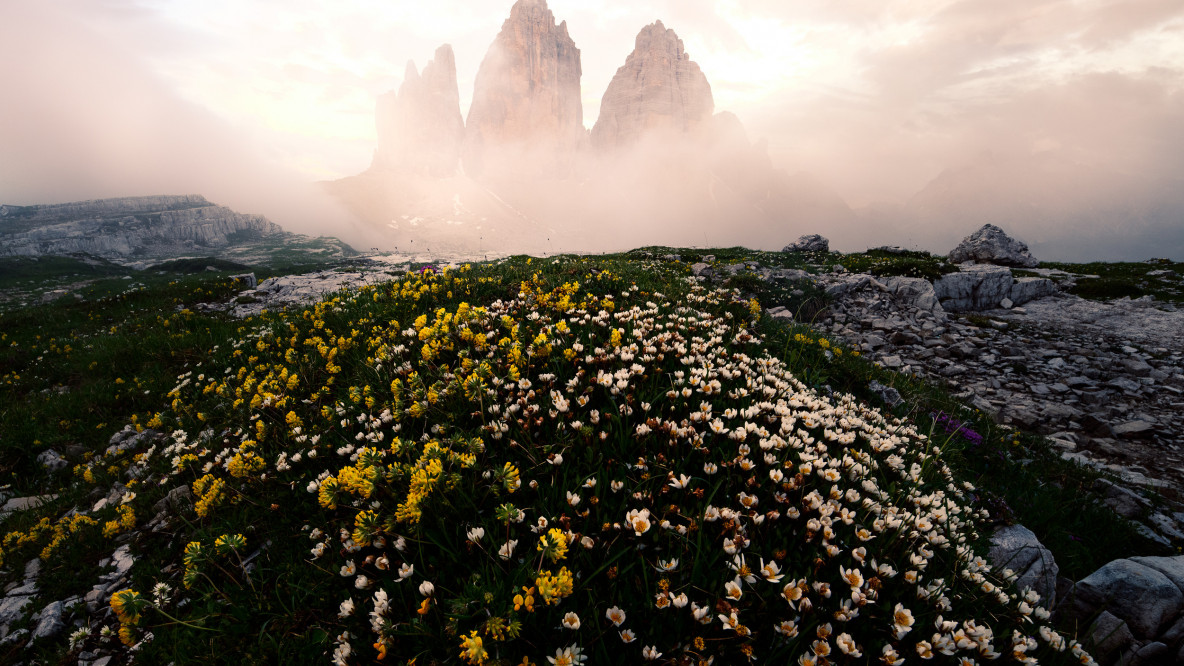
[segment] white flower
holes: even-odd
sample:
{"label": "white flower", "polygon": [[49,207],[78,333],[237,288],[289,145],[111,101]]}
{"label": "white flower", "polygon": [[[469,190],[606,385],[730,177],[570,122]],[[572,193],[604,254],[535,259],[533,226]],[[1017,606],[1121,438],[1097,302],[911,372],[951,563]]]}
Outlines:
{"label": "white flower", "polygon": [[155,603],[159,606],[164,604],[168,599],[168,597],[172,590],[171,586],[163,582],[157,582],[153,588],[152,591]]}
{"label": "white flower", "polygon": [[620,481],[612,481],[610,484],[611,491],[615,493],[620,491],[624,487],[624,483]]}
{"label": "white flower", "polygon": [[774,560],[766,564],[762,557],[761,562],[762,566],[760,572],[763,577],[770,583],[777,583],[783,578],[783,574],[781,574],[779,566]]}
{"label": "white flower", "polygon": [[637,639],[633,631],[628,629],[626,629],[619,632],[622,641],[627,644],[632,642]]}
{"label": "white flower", "polygon": [[318,558],[323,555],[327,548],[326,544],[322,542],[318,542],[311,550],[311,553],[314,558]]}
{"label": "white flower", "polygon": [[647,646],[643,648],[643,657],[647,660],[656,660],[663,654],[657,650],[656,647],[651,646]]}
{"label": "white flower", "polygon": [[649,531],[651,527],[650,516],[649,510],[644,508],[639,510],[630,510],[626,516],[626,523],[635,531],[635,535],[639,536]]}
{"label": "white flower", "polygon": [[499,556],[504,560],[508,560],[511,556],[518,542],[517,540],[510,540],[501,546],[498,552]]}
{"label": "white flower", "polygon": [[742,597],[743,593],[741,584],[741,578],[737,576],[731,581],[725,583],[726,596],[730,599],[738,601]]}
{"label": "white flower", "polygon": [[345,565],[340,568],[340,575],[343,577],[347,577],[352,576],[356,574],[356,565],[353,560],[348,560]]}
{"label": "white flower", "polygon": [[580,502],[581,498],[579,494],[573,493],[571,491],[567,491],[566,495],[568,504],[573,507],[577,506]]}
{"label": "white flower", "polygon": [[580,619],[576,613],[572,612],[567,612],[562,621],[562,625],[566,628],[572,630],[578,630],[581,625]]}
{"label": "white flower", "polygon": [[469,541],[476,542],[482,539],[486,531],[481,527],[476,527],[468,530],[467,535]]}
{"label": "white flower", "polygon": [[355,580],[355,587],[358,589],[365,589],[369,587],[371,583],[367,576],[363,575],[358,575]]}
{"label": "white flower", "polygon": [[835,639],[841,652],[853,658],[858,658],[862,656],[862,652],[858,648],[852,636],[847,633],[842,633]]}
{"label": "white flower", "polygon": [[678,608],[683,608],[689,603],[689,599],[685,593],[681,593],[674,597],[672,601],[674,606]]}
{"label": "white flower", "polygon": [[343,618],[350,616],[354,612],[355,606],[352,598],[349,598],[340,603],[338,617]]}
{"label": "white flower", "polygon": [[679,477],[672,479],[669,483],[670,486],[677,489],[685,489],[689,483],[691,479],[685,474],[681,474]]}
{"label": "white flower", "polygon": [[405,563],[400,566],[399,573],[398,571],[400,579],[405,579],[410,577],[414,572],[414,565],[412,564]]}
{"label": "white flower", "polygon": [[389,598],[385,590],[380,588],[374,595],[374,610],[371,615],[379,616],[383,615],[389,607]]}
{"label": "white flower", "polygon": [[430,597],[434,591],[434,585],[432,582],[425,580],[420,585],[418,589],[421,595]]}
{"label": "white flower", "polygon": [[81,627],[70,634],[69,641],[70,649],[73,649],[83,642],[90,634],[90,629],[87,627]]}
{"label": "white flower", "polygon": [[713,475],[717,473],[719,468],[717,464],[711,463],[705,463],[703,467],[704,473],[708,475]]}
{"label": "white flower", "polygon": [[616,606],[609,608],[606,612],[606,618],[614,624],[614,626],[619,626],[625,622],[626,618],[626,612]]}

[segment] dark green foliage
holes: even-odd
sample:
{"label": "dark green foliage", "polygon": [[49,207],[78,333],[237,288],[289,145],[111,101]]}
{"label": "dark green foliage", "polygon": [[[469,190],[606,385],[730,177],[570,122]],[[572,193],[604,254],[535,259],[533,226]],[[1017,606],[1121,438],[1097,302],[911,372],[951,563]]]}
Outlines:
{"label": "dark green foliage", "polygon": [[224,271],[234,272],[250,270],[249,266],[235,262],[212,257],[176,259],[152,266],[148,270],[190,274],[208,271],[211,266],[218,271]]}

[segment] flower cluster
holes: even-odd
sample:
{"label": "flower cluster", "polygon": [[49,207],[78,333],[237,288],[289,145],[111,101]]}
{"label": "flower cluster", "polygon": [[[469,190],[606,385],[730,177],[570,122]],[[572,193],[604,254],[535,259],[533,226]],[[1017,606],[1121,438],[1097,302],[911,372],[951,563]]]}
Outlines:
{"label": "flower cluster", "polygon": [[[825,663],[860,660],[896,664],[940,655],[965,662],[1084,655],[1078,644],[1052,631],[1034,593],[1014,590],[971,547],[985,516],[940,457],[937,445],[908,421],[891,418],[845,395],[821,396],[767,351],[754,325],[761,311],[734,291],[707,289],[693,280],[671,279],[671,295],[643,289],[612,272],[573,261],[561,281],[530,273],[514,293],[500,295],[487,279],[449,270],[423,272],[256,323],[227,352],[226,366],[182,376],[162,423],[176,431],[156,455],[138,457],[132,469],[157,466],[161,485],[189,485],[195,498],[194,521],[223,521],[223,508],[279,491],[308,517],[305,556],[317,570],[332,572],[332,605],[323,614],[337,636],[328,659],[341,664],[405,654],[441,661],[580,664],[594,651],[609,661]],[[195,541],[185,549],[186,586],[195,581],[205,547]],[[822,338],[802,337],[797,344],[834,349]]]}

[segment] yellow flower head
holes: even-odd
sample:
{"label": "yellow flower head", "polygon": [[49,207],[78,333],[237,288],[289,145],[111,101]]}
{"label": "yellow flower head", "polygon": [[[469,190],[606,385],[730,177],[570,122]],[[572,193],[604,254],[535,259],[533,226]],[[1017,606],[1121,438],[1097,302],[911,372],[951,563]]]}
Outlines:
{"label": "yellow flower head", "polygon": [[125,625],[133,625],[139,622],[141,607],[143,603],[143,597],[135,591],[130,589],[125,589],[114,593],[110,599],[111,608],[121,623]]}
{"label": "yellow flower head", "polygon": [[537,549],[553,562],[557,562],[566,556],[568,548],[567,537],[560,529],[551,528],[547,534],[540,537]]}

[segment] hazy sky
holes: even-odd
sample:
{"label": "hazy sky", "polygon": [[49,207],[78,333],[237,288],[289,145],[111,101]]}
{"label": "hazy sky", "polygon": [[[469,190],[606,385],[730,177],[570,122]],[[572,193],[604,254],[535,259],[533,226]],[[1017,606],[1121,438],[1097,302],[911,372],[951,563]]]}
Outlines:
{"label": "hazy sky", "polygon": [[[550,0],[549,5],[582,51],[585,122],[594,123],[603,91],[643,25],[659,19],[677,32],[713,87],[717,110],[734,111],[754,138],[767,138],[775,164],[813,172],[852,204],[905,199],[940,172],[984,150],[1061,153],[1079,161],[1108,164],[1132,173],[1184,167],[1184,2],[1177,0],[662,0],[649,2]],[[118,194],[194,191],[238,201],[248,174],[282,191],[284,182],[342,177],[367,168],[375,145],[375,96],[398,86],[408,59],[421,67],[440,43],[451,43],[457,56],[462,112],[467,112],[477,67],[513,4],[508,0],[324,0],[5,0],[0,12],[0,201],[28,203]]]}

